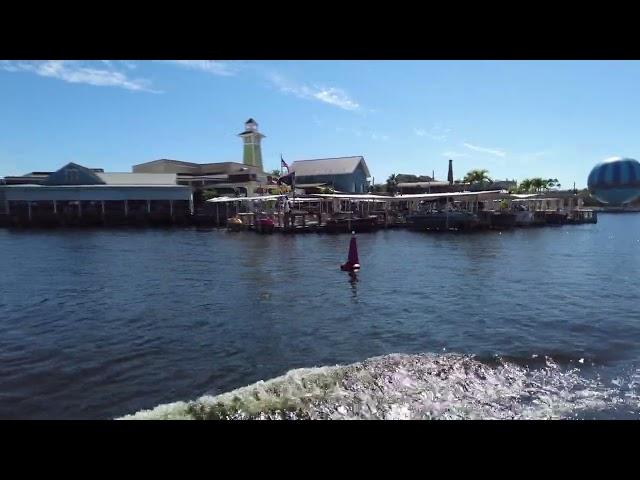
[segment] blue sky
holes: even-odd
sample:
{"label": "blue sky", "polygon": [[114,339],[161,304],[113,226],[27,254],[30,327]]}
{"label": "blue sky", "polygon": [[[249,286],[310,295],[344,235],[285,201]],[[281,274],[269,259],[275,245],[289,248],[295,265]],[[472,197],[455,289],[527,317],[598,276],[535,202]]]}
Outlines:
{"label": "blue sky", "polygon": [[640,106],[640,61],[192,61],[0,61],[0,176],[21,174],[36,170],[53,170],[70,161],[111,171],[131,171],[131,165],[162,157],[196,162],[241,161],[241,143],[237,135],[248,117],[256,118],[264,135],[263,156],[266,169],[279,168],[280,152],[286,161],[337,156],[364,155],[377,184],[393,173],[435,174],[438,179],[446,179],[448,159],[453,159],[456,179],[472,168],[487,168],[493,178],[557,177],[564,186],[584,187],[592,165],[610,156],[640,157],[640,138],[636,113]]}

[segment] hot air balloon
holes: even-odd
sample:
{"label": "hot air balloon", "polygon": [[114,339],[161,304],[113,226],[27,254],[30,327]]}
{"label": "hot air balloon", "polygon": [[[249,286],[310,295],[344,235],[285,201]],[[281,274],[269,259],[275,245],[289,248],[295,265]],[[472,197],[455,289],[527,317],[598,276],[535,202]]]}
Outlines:
{"label": "hot air balloon", "polygon": [[640,196],[640,163],[634,159],[618,157],[613,157],[605,160],[594,167],[588,177],[588,188],[590,193],[601,202],[611,204],[622,204],[631,202]]}

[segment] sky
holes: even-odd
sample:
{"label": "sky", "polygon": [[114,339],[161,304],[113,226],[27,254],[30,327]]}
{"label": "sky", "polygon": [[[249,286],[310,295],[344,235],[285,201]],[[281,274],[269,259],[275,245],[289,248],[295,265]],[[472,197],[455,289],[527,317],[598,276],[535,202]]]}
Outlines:
{"label": "sky", "polygon": [[610,156],[640,158],[639,122],[636,114],[640,106],[640,61],[217,61],[213,60],[143,61],[0,61],[0,176],[55,170],[70,162],[114,172],[130,172],[132,165],[161,158],[198,162],[243,161],[240,134],[248,117],[255,118],[263,135],[263,161],[265,170],[279,169],[280,154],[290,165],[294,160],[363,155],[376,183],[383,183],[391,173],[430,175],[433,170],[437,179],[446,179],[449,158],[453,160],[454,178],[462,178],[469,169],[485,168],[493,179],[557,178],[564,187],[584,187],[592,166]]}

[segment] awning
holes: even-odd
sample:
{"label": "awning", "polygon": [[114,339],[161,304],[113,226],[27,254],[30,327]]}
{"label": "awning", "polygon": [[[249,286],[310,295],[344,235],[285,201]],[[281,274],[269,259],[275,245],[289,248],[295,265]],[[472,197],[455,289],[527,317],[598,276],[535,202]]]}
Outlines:
{"label": "awning", "polygon": [[310,196],[315,197],[326,198],[345,199],[360,200],[381,201],[385,201],[393,199],[395,197],[387,196],[376,195],[366,194],[310,194]]}
{"label": "awning", "polygon": [[434,200],[452,197],[456,198],[473,197],[477,197],[495,195],[506,192],[502,190],[491,190],[493,191],[463,192],[448,192],[442,193],[420,194],[411,194],[401,195],[394,197],[388,197],[394,201],[419,200]]}
{"label": "awning", "polygon": [[317,188],[322,187],[327,185],[327,183],[316,183],[304,184],[300,184],[296,183],[295,187],[298,188],[304,189],[305,188]]}
{"label": "awning", "polygon": [[214,203],[231,202],[240,202],[263,201],[276,200],[280,198],[284,197],[284,195],[267,195],[265,196],[243,197],[219,197],[207,200],[206,202]]}

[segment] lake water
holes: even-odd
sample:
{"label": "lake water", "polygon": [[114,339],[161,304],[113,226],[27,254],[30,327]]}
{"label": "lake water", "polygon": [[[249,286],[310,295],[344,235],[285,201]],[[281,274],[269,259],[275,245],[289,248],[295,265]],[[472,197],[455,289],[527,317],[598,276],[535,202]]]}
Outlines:
{"label": "lake water", "polygon": [[172,418],[638,418],[640,414],[640,284],[640,214],[601,214],[598,224],[462,234],[390,230],[357,236],[362,269],[355,279],[338,269],[347,256],[349,235],[314,234],[264,236],[207,229],[0,230],[0,418],[49,419]]}

